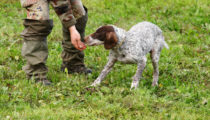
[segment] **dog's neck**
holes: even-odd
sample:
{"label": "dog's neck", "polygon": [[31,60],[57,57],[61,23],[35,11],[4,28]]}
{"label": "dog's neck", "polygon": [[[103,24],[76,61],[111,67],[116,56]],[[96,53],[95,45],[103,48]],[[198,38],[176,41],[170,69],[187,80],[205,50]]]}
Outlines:
{"label": "dog's neck", "polygon": [[124,29],[116,27],[117,26],[113,26],[114,29],[117,36],[118,41],[117,44],[118,45],[122,44],[122,43],[125,39],[126,35],[126,31]]}

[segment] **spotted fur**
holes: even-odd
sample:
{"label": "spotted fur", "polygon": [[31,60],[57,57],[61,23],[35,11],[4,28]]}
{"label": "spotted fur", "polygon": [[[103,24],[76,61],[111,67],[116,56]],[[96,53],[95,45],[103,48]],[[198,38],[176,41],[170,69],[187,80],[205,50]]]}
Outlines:
{"label": "spotted fur", "polygon": [[[142,22],[135,25],[128,31],[126,31],[113,25],[109,26],[103,26],[99,28],[96,32],[85,38],[86,43],[90,45],[91,41],[100,41],[100,44],[103,44],[108,40],[107,36],[113,29],[116,36],[116,45],[112,46],[110,49],[109,60],[108,62],[97,79],[96,79],[92,85],[93,86],[99,85],[101,82],[105,77],[111,70],[115,63],[115,62],[119,61],[123,63],[135,63],[138,65],[136,73],[133,77],[133,81],[131,85],[131,88],[137,88],[144,69],[145,68],[147,59],[145,54],[150,53],[152,61],[154,70],[153,77],[153,81],[152,85],[154,86],[158,85],[158,78],[159,74],[158,65],[161,49],[165,46],[168,50],[168,46],[164,40],[161,29],[157,26],[149,22]],[[95,45],[99,45],[99,44],[95,44]]]}

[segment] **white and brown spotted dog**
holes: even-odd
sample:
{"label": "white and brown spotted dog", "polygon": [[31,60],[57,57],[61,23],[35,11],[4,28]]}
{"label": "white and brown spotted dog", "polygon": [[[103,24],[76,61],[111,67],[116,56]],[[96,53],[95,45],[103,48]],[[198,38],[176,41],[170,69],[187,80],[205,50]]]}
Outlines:
{"label": "white and brown spotted dog", "polygon": [[113,25],[109,25],[103,26],[99,28],[92,34],[86,37],[85,38],[85,43],[90,46],[101,45],[103,44],[105,48],[110,50],[109,58],[108,62],[98,77],[94,82],[92,85],[93,86],[99,85],[106,75],[110,72],[116,61],[119,61],[123,63],[136,63],[138,66],[136,73],[133,77],[133,81],[131,85],[131,88],[137,88],[144,69],[145,68],[147,59],[146,56],[147,53],[150,53],[154,70],[153,77],[153,81],[152,85],[154,86],[158,85],[158,78],[159,74],[158,63],[160,55],[160,53],[163,47],[169,48],[168,47],[168,46],[164,40],[161,29],[157,26],[149,22],[142,22],[135,25],[128,31],[126,31]]}

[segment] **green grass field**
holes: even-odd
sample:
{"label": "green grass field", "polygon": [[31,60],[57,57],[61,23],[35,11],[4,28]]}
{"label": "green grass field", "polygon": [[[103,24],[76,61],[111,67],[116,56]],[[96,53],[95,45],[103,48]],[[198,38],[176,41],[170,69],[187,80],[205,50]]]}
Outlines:
{"label": "green grass field", "polygon": [[53,86],[47,87],[40,85],[26,79],[22,67],[25,62],[21,55],[22,39],[20,35],[23,29],[22,20],[26,15],[25,11],[20,5],[19,0],[1,0],[0,5],[0,120],[14,120],[18,119],[31,120],[89,120],[158,120],[156,119],[166,120],[170,119],[175,120],[210,120],[210,20],[210,4],[209,0],[128,0],[83,0],[83,2],[89,9],[89,20],[87,25],[86,34],[90,34],[101,25],[114,24],[127,30],[136,23],[143,21],[149,21],[159,26],[164,32],[165,38],[171,49],[163,49],[160,60],[160,72],[159,87],[151,87],[153,69],[150,58],[143,73],[143,77],[137,90],[130,91],[131,78],[135,73],[136,65],[124,65],[117,63],[111,72],[102,83],[102,84],[93,91],[88,91],[84,88],[89,85],[95,80],[106,63],[109,51],[105,50],[103,46],[93,47],[88,47],[85,51],[86,56],[85,61],[88,67],[93,70],[93,74],[88,76],[75,74],[71,75],[60,72],[60,65],[62,61],[60,56],[62,49],[61,45],[62,35],[60,22],[53,10],[50,11],[51,17],[54,21],[54,27],[53,31],[48,38],[49,56],[48,61],[49,72],[48,77],[53,82]]}

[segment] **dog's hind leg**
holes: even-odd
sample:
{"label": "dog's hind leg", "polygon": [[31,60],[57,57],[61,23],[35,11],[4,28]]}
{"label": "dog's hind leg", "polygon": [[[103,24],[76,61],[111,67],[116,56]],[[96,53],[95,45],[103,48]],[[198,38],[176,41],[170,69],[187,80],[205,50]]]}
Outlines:
{"label": "dog's hind leg", "polygon": [[138,65],[137,68],[136,74],[133,76],[133,80],[131,85],[131,89],[134,89],[132,88],[136,89],[138,87],[140,78],[141,78],[142,74],[143,71],[146,65],[146,64],[147,59],[145,55],[139,62],[137,65]]}
{"label": "dog's hind leg", "polygon": [[158,85],[159,71],[159,65],[158,64],[160,56],[160,51],[162,50],[152,50],[150,56],[152,60],[153,68],[154,69],[153,76],[153,81],[152,86],[157,86]]}
{"label": "dog's hind leg", "polygon": [[114,58],[110,58],[108,62],[98,77],[92,84],[91,86],[96,86],[100,84],[101,82],[111,70],[117,60]]}

